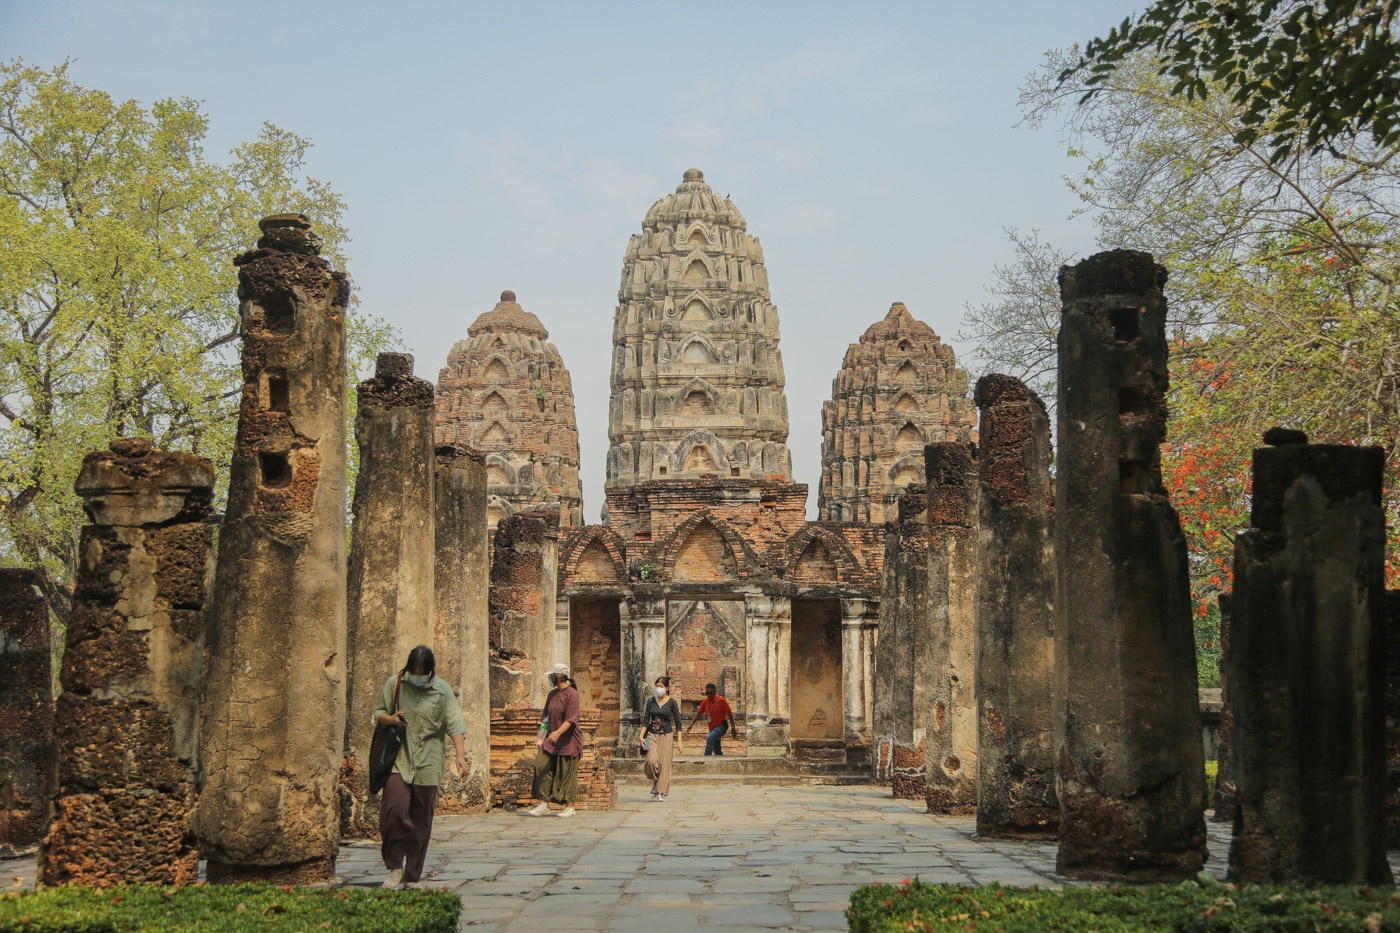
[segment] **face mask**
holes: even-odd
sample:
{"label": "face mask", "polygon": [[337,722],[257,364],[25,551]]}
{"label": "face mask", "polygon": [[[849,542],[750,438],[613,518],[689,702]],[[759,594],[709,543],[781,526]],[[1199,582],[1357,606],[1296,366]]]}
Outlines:
{"label": "face mask", "polygon": [[429,687],[433,679],[433,675],[414,675],[410,674],[405,676],[405,680],[415,687],[421,688],[425,688]]}
{"label": "face mask", "polygon": [[655,695],[659,698],[664,697],[667,692],[667,688],[663,686],[655,686]]}

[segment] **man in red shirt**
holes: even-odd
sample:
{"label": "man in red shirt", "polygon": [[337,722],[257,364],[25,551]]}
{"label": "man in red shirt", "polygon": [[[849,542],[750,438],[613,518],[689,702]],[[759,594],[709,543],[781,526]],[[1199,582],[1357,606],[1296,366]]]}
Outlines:
{"label": "man in red shirt", "polygon": [[724,697],[718,695],[716,685],[711,683],[705,685],[705,699],[700,703],[693,721],[687,732],[700,722],[702,716],[709,715],[710,731],[707,738],[704,754],[722,756],[721,740],[726,732],[735,732],[732,709]]}

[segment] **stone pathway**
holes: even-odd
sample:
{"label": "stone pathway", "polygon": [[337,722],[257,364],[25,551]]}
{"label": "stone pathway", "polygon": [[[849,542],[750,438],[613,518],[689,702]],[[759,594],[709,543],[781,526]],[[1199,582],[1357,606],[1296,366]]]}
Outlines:
{"label": "stone pathway", "polygon": [[[1068,882],[1053,875],[1055,844],[977,840],[972,818],[932,818],[919,803],[890,798],[888,789],[868,786],[767,786],[715,781],[679,783],[666,803],[649,803],[645,786],[620,786],[620,806],[612,812],[580,812],[574,819],[534,818],[498,810],[483,816],[438,818],[428,858],[429,884],[457,890],[463,901],[462,929],[511,931],[598,930],[655,932],[709,926],[731,929],[846,930],[843,914],[851,890],[864,883],[898,881],[916,875],[928,882],[1059,886]],[[376,847],[349,844],[342,849],[338,872],[351,885],[377,885],[383,876]],[[0,861],[0,889],[33,884],[33,858]],[[1230,826],[1208,823],[1213,872],[1223,877]]]}

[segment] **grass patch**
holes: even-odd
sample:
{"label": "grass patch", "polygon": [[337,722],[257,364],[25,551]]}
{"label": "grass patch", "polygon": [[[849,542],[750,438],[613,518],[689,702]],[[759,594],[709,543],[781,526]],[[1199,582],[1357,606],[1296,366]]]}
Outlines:
{"label": "grass patch", "polygon": [[231,933],[288,931],[350,933],[456,933],[461,906],[459,896],[447,891],[316,890],[258,884],[171,887],[123,885],[102,889],[68,886],[0,895],[0,933],[182,933]]}
{"label": "grass patch", "polygon": [[1205,761],[1206,796],[1207,808],[1213,807],[1215,799],[1218,773],[1218,760]]}
{"label": "grass patch", "polygon": [[990,886],[978,887],[924,884],[916,879],[900,885],[868,885],[853,891],[846,915],[851,933],[905,933],[909,931],[980,931],[984,933],[1159,933],[1163,931],[1310,933],[1317,931],[1365,931],[1371,933],[1400,930],[1400,893],[1350,887],[1294,887],[1221,884],[1202,872],[1201,881],[1143,886],[1076,888],[1060,890]]}

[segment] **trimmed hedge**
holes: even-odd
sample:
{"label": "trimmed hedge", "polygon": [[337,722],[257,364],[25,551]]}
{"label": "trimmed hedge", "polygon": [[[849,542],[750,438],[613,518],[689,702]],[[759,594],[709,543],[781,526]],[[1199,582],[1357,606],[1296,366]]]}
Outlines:
{"label": "trimmed hedge", "polygon": [[1253,933],[1315,933],[1319,931],[1400,931],[1400,896],[1392,888],[1381,891],[1351,887],[1294,887],[1221,884],[1203,871],[1196,880],[1173,885],[1046,889],[991,886],[979,887],[928,884],[908,879],[901,885],[868,885],[853,891],[846,915],[851,933],[906,933],[910,931],[979,931],[983,933],[1154,933],[1165,931]]}
{"label": "trimmed hedge", "polygon": [[0,895],[0,933],[179,933],[196,929],[200,933],[232,933],[286,931],[350,933],[456,933],[462,902],[454,892],[419,890],[397,891],[375,889],[317,890],[256,884],[198,885],[179,887],[120,885],[102,889],[68,886]]}

